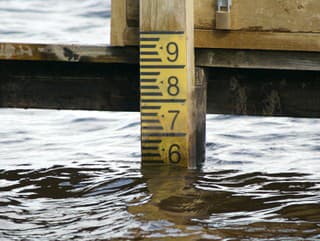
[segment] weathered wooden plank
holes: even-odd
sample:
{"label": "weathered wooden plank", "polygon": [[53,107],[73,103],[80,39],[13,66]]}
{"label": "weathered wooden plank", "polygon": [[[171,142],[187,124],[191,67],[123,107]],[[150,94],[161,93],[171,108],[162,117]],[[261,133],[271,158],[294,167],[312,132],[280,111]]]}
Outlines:
{"label": "weathered wooden plank", "polygon": [[278,116],[305,117],[320,117],[320,71],[310,71],[312,72],[304,71],[261,70],[227,69],[210,69],[208,71],[208,113],[226,114],[247,115]]}
{"label": "weathered wooden plank", "polygon": [[102,64],[62,62],[26,61],[0,61],[0,107],[29,108],[66,109],[100,110],[121,111],[137,111],[139,107],[139,94],[138,87],[139,69],[138,65],[121,64]]}
{"label": "weathered wooden plank", "polygon": [[206,124],[207,102],[207,76],[205,68],[196,68],[195,73],[195,78],[196,82],[195,86],[194,109],[197,109],[195,120],[196,130],[196,143],[195,147],[196,149],[197,165],[201,164],[205,161],[206,157]]}
{"label": "weathered wooden plank", "polygon": [[283,32],[320,32],[320,13],[319,15],[320,3],[318,0],[301,0],[297,1],[287,0],[234,0],[232,10],[232,30],[243,30]]}
{"label": "weathered wooden plank", "polygon": [[[195,48],[202,48],[225,49],[255,50],[268,50],[291,51],[297,51],[320,52],[320,34],[306,33],[290,33],[268,32],[233,31],[228,31],[216,30],[212,31],[206,30],[201,30],[197,29],[195,32]],[[138,28],[128,28],[124,35],[123,44],[127,46],[137,46],[139,41]]]}
{"label": "weathered wooden plank", "polygon": [[231,31],[217,31],[197,30],[195,34],[195,46],[199,48],[209,48],[232,49],[264,50],[274,50],[297,51],[311,51],[320,52],[320,34],[306,33],[286,33],[264,32]]}
{"label": "weathered wooden plank", "polygon": [[98,46],[72,45],[62,45],[40,44],[11,43],[10,43],[0,43],[0,59],[5,60],[21,60],[52,61],[75,62],[82,62],[105,63],[137,63],[139,51],[135,48],[123,48]]}
{"label": "weathered wooden plank", "polygon": [[[114,47],[94,46],[72,45],[29,44],[21,43],[0,43],[0,60],[43,61],[75,62],[102,63],[123,63],[138,64],[139,49],[135,47]],[[320,71],[320,52],[309,52],[269,51],[255,51],[219,49],[196,49],[196,65],[200,67],[215,67],[238,68],[269,69],[307,70]]]}
{"label": "weathered wooden plank", "polygon": [[[140,31],[186,31],[188,23],[192,19],[187,19],[188,12],[192,11],[192,17],[193,15],[193,6],[189,6],[188,2],[190,1],[186,0],[186,2],[179,0],[166,1],[168,0],[155,0],[151,1],[147,0],[140,0]],[[186,4],[187,4],[189,8],[186,12]],[[191,28],[193,31],[193,20]]]}
{"label": "weathered wooden plank", "polygon": [[[231,14],[232,22],[231,31],[219,31],[215,29],[216,0],[203,0],[194,2],[195,14],[195,46],[199,48],[249,49],[264,50],[308,51],[320,51],[320,14],[318,10],[320,7],[320,1],[316,0],[302,0],[298,1],[286,0],[259,0],[255,1],[249,0],[234,0]],[[138,29],[139,6],[138,0],[127,0],[126,14],[128,23],[126,28],[119,27],[119,32],[123,29],[119,46],[131,46],[138,45],[139,40]]]}
{"label": "weathered wooden plank", "polygon": [[[319,11],[320,7],[320,1],[316,0],[301,0],[297,1],[287,0],[233,0],[233,3],[231,13],[231,30],[260,31],[285,32],[316,33],[320,33],[320,15]],[[195,17],[195,29],[213,30],[215,29],[217,0],[200,0],[194,1]],[[131,27],[138,27],[139,11],[139,0],[127,0],[127,18]]]}
{"label": "weathered wooden plank", "polygon": [[[102,64],[43,61],[0,61],[0,107],[29,108],[74,109],[124,111],[139,111],[139,64]],[[275,116],[310,117],[320,117],[320,71],[301,71],[271,70],[206,68],[206,73],[208,84],[208,113],[214,114],[229,114]]]}
{"label": "weathered wooden plank", "polygon": [[222,49],[196,49],[196,65],[204,67],[213,67],[236,68],[266,69],[301,70],[320,71],[320,52],[298,52],[276,51],[253,51]]}
{"label": "weathered wooden plank", "polygon": [[123,33],[122,38],[122,39],[120,44],[114,42],[110,44],[113,46],[122,46],[120,47],[127,46],[138,46],[139,44],[139,28],[135,27],[128,27],[128,29],[127,27]]}
{"label": "weathered wooden plank", "polygon": [[127,22],[127,17],[126,4],[127,4],[126,0],[112,0],[111,5],[111,9],[112,13],[111,18],[111,36],[110,34],[111,41],[111,45],[116,46],[123,46],[124,37],[125,31],[128,25]]}
{"label": "weathered wooden plank", "polygon": [[127,3],[126,9],[127,19],[127,23],[128,27],[138,27],[139,25],[139,0],[126,0],[126,5]]}

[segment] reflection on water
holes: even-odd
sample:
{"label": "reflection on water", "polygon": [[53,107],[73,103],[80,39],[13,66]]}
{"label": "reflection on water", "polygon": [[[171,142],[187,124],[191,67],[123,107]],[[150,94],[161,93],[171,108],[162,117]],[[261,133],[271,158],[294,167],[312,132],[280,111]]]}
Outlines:
{"label": "reflection on water", "polygon": [[139,115],[135,113],[125,113],[95,112],[0,110],[1,119],[0,172],[0,240],[68,240],[72,239],[91,240],[107,239],[120,240],[267,240],[313,240],[320,239],[320,184],[317,143],[314,141],[320,137],[315,128],[320,124],[320,120],[260,118],[222,116],[208,115],[208,130],[207,160],[202,169],[197,171],[162,167],[140,168],[139,133]]}
{"label": "reflection on water", "polygon": [[[316,238],[320,231],[320,210],[317,183],[305,181],[306,175],[294,173],[278,174],[251,173],[241,174],[234,170],[204,173],[181,170],[175,170],[164,168],[151,168],[142,170],[143,175],[146,179],[148,190],[150,194],[150,200],[141,202],[137,205],[129,208],[130,212],[136,215],[146,228],[138,231],[140,235],[144,237],[157,238],[170,236],[181,237],[186,237],[197,240],[231,238],[275,238],[291,240],[305,238]],[[241,189],[247,187],[247,192],[235,192],[236,188]],[[253,191],[251,186],[255,186],[257,190]]]}

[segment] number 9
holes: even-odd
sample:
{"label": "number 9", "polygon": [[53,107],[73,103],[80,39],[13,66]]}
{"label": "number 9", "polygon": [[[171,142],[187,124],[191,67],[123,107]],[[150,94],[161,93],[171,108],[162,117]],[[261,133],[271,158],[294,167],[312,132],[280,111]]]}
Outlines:
{"label": "number 9", "polygon": [[173,42],[169,42],[167,45],[166,49],[168,54],[169,54],[169,57],[167,57],[167,60],[171,62],[176,62],[179,56],[179,49],[177,43]]}

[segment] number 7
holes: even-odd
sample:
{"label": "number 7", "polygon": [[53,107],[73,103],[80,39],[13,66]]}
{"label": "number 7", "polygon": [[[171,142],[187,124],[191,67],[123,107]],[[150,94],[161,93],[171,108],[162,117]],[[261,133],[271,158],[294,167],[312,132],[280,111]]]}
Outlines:
{"label": "number 7", "polygon": [[168,113],[173,114],[174,114],[174,115],[171,125],[171,130],[174,130],[175,124],[179,114],[180,114],[180,111],[178,110],[172,110],[168,111]]}

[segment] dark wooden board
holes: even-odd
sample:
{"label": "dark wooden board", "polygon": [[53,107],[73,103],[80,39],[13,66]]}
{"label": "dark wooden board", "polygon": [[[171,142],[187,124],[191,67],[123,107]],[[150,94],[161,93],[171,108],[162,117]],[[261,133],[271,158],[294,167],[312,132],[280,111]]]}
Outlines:
{"label": "dark wooden board", "polygon": [[278,116],[305,117],[320,117],[320,72],[306,71],[260,70],[230,69],[210,69],[208,72],[208,113],[226,114],[247,115]]}
{"label": "dark wooden board", "polygon": [[[134,64],[105,64],[33,61],[0,61],[0,107],[31,108],[72,109],[121,111],[139,111],[139,66]],[[215,68],[206,68],[208,84],[208,113],[274,116],[313,117],[320,117],[320,71],[299,71],[277,70],[247,69]]]}
{"label": "dark wooden board", "polygon": [[21,61],[0,61],[0,107],[37,108],[99,110],[124,111],[135,111],[139,108],[138,78],[139,67],[137,65],[121,64],[103,64],[81,63],[45,62]]}

